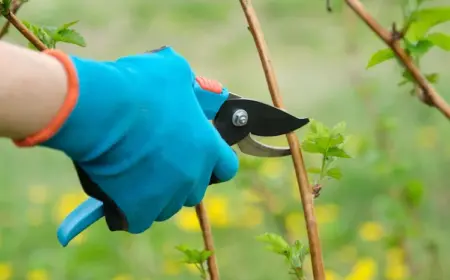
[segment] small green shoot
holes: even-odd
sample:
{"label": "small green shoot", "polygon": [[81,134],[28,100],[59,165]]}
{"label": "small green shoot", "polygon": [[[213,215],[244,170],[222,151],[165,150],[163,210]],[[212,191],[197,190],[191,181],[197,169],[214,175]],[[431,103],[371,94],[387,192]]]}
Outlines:
{"label": "small green shoot", "polygon": [[[403,24],[406,28],[406,32],[400,42],[402,47],[418,67],[422,58],[432,49],[436,47],[445,51],[450,52],[450,35],[445,33],[437,32],[430,33],[431,29],[439,25],[450,21],[450,6],[426,8],[422,8],[422,4],[429,1],[419,0],[413,1],[406,1],[402,7],[404,16]],[[371,57],[366,67],[367,69],[393,59],[398,60],[390,48],[385,48],[374,53]],[[415,81],[407,70],[403,70],[402,75],[402,79],[398,82],[398,86],[411,85],[413,86],[409,92],[414,95],[415,91],[414,87]],[[429,73],[424,75],[430,84],[436,84],[439,80],[439,75],[436,73]]]}
{"label": "small green shoot", "polygon": [[6,16],[4,15],[8,14],[11,6],[12,0],[2,0],[0,3],[0,11],[1,15]]}
{"label": "small green shoot", "polygon": [[296,279],[301,280],[305,280],[304,266],[303,265],[306,257],[309,253],[309,248],[303,245],[300,241],[296,241],[291,245],[287,243],[284,238],[276,234],[272,233],[265,233],[256,237],[257,240],[268,245],[266,249],[279,255],[284,256],[290,267],[289,274],[293,275]]}
{"label": "small green shoot", "polygon": [[212,254],[212,252],[207,250],[202,250],[202,251],[195,249],[191,249],[184,245],[180,245],[174,248],[176,248],[176,249],[184,254],[184,258],[181,262],[188,264],[194,264],[199,271],[201,276],[201,279],[208,279],[208,273],[207,268],[206,261]]}
{"label": "small green shoot", "polygon": [[306,152],[314,154],[321,154],[321,165],[317,167],[311,167],[307,169],[308,173],[315,175],[314,185],[322,185],[326,179],[333,179],[340,180],[342,177],[342,173],[339,167],[336,166],[336,160],[339,158],[352,158],[343,148],[346,138],[344,134],[346,127],[345,121],[337,124],[332,128],[328,128],[322,123],[315,120],[311,120],[309,126],[308,134],[302,144],[302,149]]}
{"label": "small green shoot", "polygon": [[[35,35],[49,48],[55,48],[58,42],[67,43],[77,45],[82,47],[86,47],[86,42],[82,35],[75,30],[70,27],[76,24],[79,21],[73,21],[62,25],[58,27],[46,26],[39,26],[23,20],[24,25]],[[28,47],[32,49],[36,48],[29,42]]]}

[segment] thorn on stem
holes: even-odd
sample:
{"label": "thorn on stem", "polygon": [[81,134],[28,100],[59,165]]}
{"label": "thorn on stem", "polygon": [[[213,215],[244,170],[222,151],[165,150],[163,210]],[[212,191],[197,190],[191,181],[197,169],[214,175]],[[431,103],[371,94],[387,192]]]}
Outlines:
{"label": "thorn on stem", "polygon": [[322,185],[318,184],[315,184],[313,187],[313,192],[314,198],[318,198],[320,196],[320,192],[322,188]]}
{"label": "thorn on stem", "polygon": [[391,38],[391,42],[393,43],[397,41],[402,40],[405,36],[409,28],[409,23],[404,26],[401,30],[398,30],[397,25],[395,22],[393,24],[392,22]]}

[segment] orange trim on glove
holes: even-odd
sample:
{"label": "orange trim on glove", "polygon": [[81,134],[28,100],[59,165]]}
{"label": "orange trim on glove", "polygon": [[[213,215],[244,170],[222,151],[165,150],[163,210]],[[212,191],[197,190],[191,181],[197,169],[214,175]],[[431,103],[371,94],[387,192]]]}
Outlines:
{"label": "orange trim on glove", "polygon": [[54,57],[62,64],[66,71],[67,77],[68,90],[64,102],[54,118],[52,119],[48,125],[36,133],[24,139],[14,141],[15,145],[19,147],[28,147],[37,145],[49,139],[55,135],[63,125],[72,112],[77,102],[79,93],[79,87],[77,73],[75,68],[69,56],[61,51],[53,49],[43,50],[42,52]]}

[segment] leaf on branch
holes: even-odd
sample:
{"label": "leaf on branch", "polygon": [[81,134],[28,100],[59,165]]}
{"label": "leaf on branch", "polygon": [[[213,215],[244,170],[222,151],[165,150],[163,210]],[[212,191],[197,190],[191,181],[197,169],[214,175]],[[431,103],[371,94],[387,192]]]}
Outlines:
{"label": "leaf on branch", "polygon": [[11,7],[12,0],[3,0],[0,4],[0,12],[2,15],[6,15],[9,11]]}
{"label": "leaf on branch", "polygon": [[330,147],[327,152],[327,156],[331,156],[341,158],[351,158],[351,156],[346,153],[342,148],[336,147]]}
{"label": "leaf on branch", "polygon": [[272,233],[264,233],[264,234],[257,236],[256,239],[261,242],[265,243],[270,246],[265,247],[268,250],[274,252],[281,255],[288,256],[290,251],[290,247],[289,245],[282,236]]}
{"label": "leaf on branch", "polygon": [[395,58],[395,56],[393,52],[390,48],[386,48],[388,49],[384,49],[380,50],[373,54],[368,63],[366,67],[366,69],[370,68],[377,65],[389,60]]}
{"label": "leaf on branch", "polygon": [[191,249],[184,245],[179,245],[175,247],[176,249],[184,254],[184,258],[183,262],[189,264],[201,264],[205,262],[212,254],[212,252],[207,250],[202,250],[202,251],[195,249]]}
{"label": "leaf on branch", "polygon": [[52,37],[55,42],[60,42],[72,44],[77,45],[82,47],[86,47],[86,43],[84,38],[80,33],[73,29],[69,28],[79,22],[78,19],[77,21],[73,21],[68,23],[66,23],[58,27],[44,27],[47,31]]}
{"label": "leaf on branch", "polygon": [[432,8],[421,9],[413,13],[410,18],[411,23],[405,36],[405,38],[411,41],[417,41],[425,37],[425,36],[430,29],[440,24],[450,21],[450,7],[434,7]]}
{"label": "leaf on branch", "polygon": [[[23,20],[22,22],[47,48],[55,48],[56,43],[49,32],[44,28],[39,26]],[[29,43],[28,46],[32,49],[36,49],[33,44]]]}
{"label": "leaf on branch", "polygon": [[433,73],[429,74],[426,74],[425,77],[430,83],[435,84],[439,81],[439,74],[437,73]]}
{"label": "leaf on branch", "polygon": [[450,36],[443,33],[437,32],[436,33],[432,33],[427,36],[427,40],[431,42],[436,46],[446,51],[450,51]]}
{"label": "leaf on branch", "polygon": [[320,147],[315,141],[311,140],[305,140],[302,144],[302,149],[306,152],[313,153],[317,153],[322,154],[326,152],[326,150]]}
{"label": "leaf on branch", "polygon": [[433,42],[430,41],[426,39],[422,39],[424,40],[420,40],[414,44],[408,44],[407,49],[406,49],[409,55],[413,56],[411,57],[419,58],[423,56],[425,54],[434,46]]}
{"label": "leaf on branch", "polygon": [[327,171],[327,176],[328,176],[337,180],[340,180],[342,177],[342,173],[340,169],[341,168],[335,167],[331,168]]}
{"label": "leaf on branch", "polygon": [[309,253],[309,248],[305,246],[299,241],[298,240],[291,246],[290,247],[290,252],[289,259],[292,267],[297,269],[301,269],[303,268],[303,264],[306,257]]}

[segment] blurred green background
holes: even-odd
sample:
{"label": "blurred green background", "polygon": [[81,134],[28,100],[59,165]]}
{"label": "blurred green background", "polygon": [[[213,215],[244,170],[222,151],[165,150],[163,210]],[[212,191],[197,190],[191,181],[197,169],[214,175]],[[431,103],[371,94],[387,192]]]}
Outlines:
{"label": "blurred green background", "polygon": [[[370,54],[385,46],[338,1],[334,1],[335,13],[327,14],[324,1],[290,0],[254,0],[270,50],[287,110],[298,116],[309,116],[330,126],[345,120],[350,138],[347,148],[353,159],[340,161],[344,178],[327,185],[315,202],[328,280],[422,279],[427,280],[450,279],[450,268],[447,264],[450,257],[450,193],[448,172],[450,167],[449,123],[439,112],[422,104],[408,94],[408,89],[397,86],[401,73],[395,63],[387,63],[365,71]],[[60,153],[39,148],[18,149],[4,139],[0,143],[0,280],[13,279],[45,280],[50,279],[104,280],[199,279],[196,269],[180,262],[182,255],[173,247],[182,244],[201,249],[202,242],[193,208],[185,209],[167,222],[156,224],[144,234],[109,233],[103,220],[97,223],[66,248],[59,247],[55,232],[60,221],[85,198],[69,160]],[[86,37],[87,48],[60,44],[59,48],[76,55],[99,59],[108,59],[170,45],[185,56],[198,74],[218,79],[232,91],[265,102],[271,103],[259,59],[238,1],[220,0],[210,1],[178,0],[78,1],[32,0],[21,9],[18,17],[37,24],[56,25],[80,19],[77,29]],[[255,160],[241,155],[241,169],[234,181],[210,188],[205,199],[212,225],[222,279],[245,280],[290,279],[283,258],[267,251],[254,237],[268,231],[307,242],[301,207],[290,158]],[[448,100],[450,55],[435,49],[421,63],[425,72],[439,72],[441,76],[437,89]],[[386,26],[401,16],[397,1],[363,1],[372,13]],[[4,39],[20,44],[26,44],[15,29]],[[316,161],[316,157],[304,154],[309,167]],[[449,31],[450,25],[443,25],[437,29]],[[442,5],[448,1],[440,0],[429,4]],[[286,144],[282,138],[272,142]]]}

